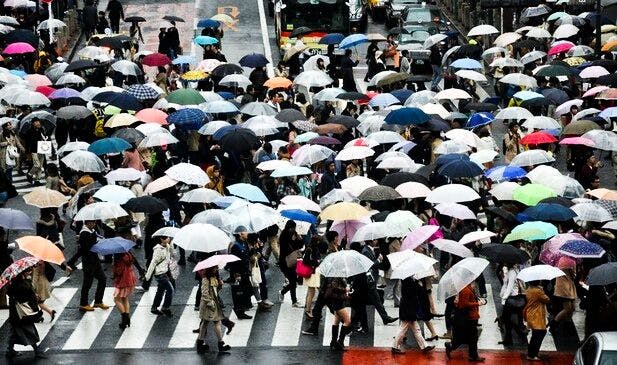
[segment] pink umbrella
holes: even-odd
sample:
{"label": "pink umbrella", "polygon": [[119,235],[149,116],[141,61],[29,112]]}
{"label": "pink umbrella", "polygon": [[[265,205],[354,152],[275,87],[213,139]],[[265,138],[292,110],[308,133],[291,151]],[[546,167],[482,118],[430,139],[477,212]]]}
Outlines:
{"label": "pink umbrella", "polygon": [[149,183],[146,187],[144,191],[145,194],[149,195],[154,193],[176,185],[179,182],[175,180],[166,175],[165,175]]}
{"label": "pink umbrella", "polygon": [[39,74],[29,74],[24,77],[25,80],[31,85],[35,88],[41,86],[49,86],[53,84],[49,78],[47,76]]}
{"label": "pink umbrella", "polygon": [[238,261],[241,259],[236,256],[231,254],[222,254],[218,255],[214,255],[198,263],[194,268],[193,272],[195,272],[216,266],[223,266],[230,262]]}
{"label": "pink umbrella", "polygon": [[571,257],[563,256],[558,259],[556,263],[556,267],[560,269],[564,269],[575,268],[577,263],[577,261]]}
{"label": "pink umbrella", "polygon": [[559,248],[566,242],[570,240],[576,240],[585,239],[583,236],[577,233],[565,233],[556,235],[545,243],[539,257],[540,261],[547,264],[555,266],[560,257],[566,256],[558,252]]}
{"label": "pink umbrella", "polygon": [[583,137],[569,137],[562,139],[559,143],[559,144],[566,145],[582,145],[590,147],[594,147],[595,143],[590,139]]}
{"label": "pink umbrella", "polygon": [[566,43],[562,43],[554,46],[549,50],[548,55],[556,55],[560,53],[564,53],[571,49],[573,46],[573,45]]}
{"label": "pink umbrella", "polygon": [[588,90],[583,94],[583,98],[588,97],[592,97],[605,90],[609,89],[609,87],[607,86],[601,85],[592,88]]}
{"label": "pink umbrella", "polygon": [[10,44],[4,49],[3,53],[8,55],[15,54],[22,54],[34,52],[36,51],[34,47],[33,48],[30,44],[23,42],[17,42],[15,43]]}
{"label": "pink umbrella", "polygon": [[426,225],[416,229],[412,231],[407,235],[403,241],[401,246],[400,251],[403,251],[409,249],[414,249],[421,245],[433,235],[439,228],[439,226],[430,225]]}
{"label": "pink umbrella", "polygon": [[336,231],[339,235],[341,239],[347,237],[349,241],[355,234],[358,229],[367,224],[371,222],[370,217],[366,217],[359,220],[352,220],[334,221],[331,227],[330,226],[330,231]]}
{"label": "pink umbrella", "polygon": [[584,69],[580,72],[579,77],[584,78],[597,78],[605,75],[609,75],[611,73],[604,68],[605,67],[599,66],[589,66]]}

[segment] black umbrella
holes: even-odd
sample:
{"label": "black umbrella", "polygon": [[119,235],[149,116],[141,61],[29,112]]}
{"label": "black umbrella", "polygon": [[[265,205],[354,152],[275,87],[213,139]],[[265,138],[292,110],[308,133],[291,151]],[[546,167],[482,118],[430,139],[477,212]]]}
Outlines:
{"label": "black umbrella", "polygon": [[229,152],[234,152],[239,154],[245,152],[249,151],[253,148],[257,147],[260,143],[258,138],[253,131],[243,128],[238,128],[240,129],[235,129],[222,136],[219,143],[223,149]]}
{"label": "black umbrella", "polygon": [[131,16],[124,18],[125,23],[126,22],[132,22],[130,23],[137,22],[146,22],[146,19],[140,16]]}
{"label": "black umbrella", "polygon": [[513,246],[509,244],[487,244],[482,247],[479,253],[481,255],[492,261],[501,263],[510,264],[521,264],[530,259],[528,254],[524,251]]}
{"label": "black umbrella", "polygon": [[546,77],[569,76],[577,75],[577,71],[571,67],[567,67],[563,65],[559,64],[553,64],[545,67],[541,69],[534,75],[538,77],[542,76]]}
{"label": "black umbrella", "polygon": [[122,48],[125,42],[133,41],[131,40],[133,39],[129,37],[124,35],[117,35],[119,36],[108,37],[104,37],[94,41],[95,45],[103,47],[105,47],[113,49],[118,49]]}
{"label": "black umbrella", "polygon": [[617,72],[617,60],[601,59],[597,60],[593,60],[591,64],[594,66],[601,66],[611,73]]}
{"label": "black umbrella", "polygon": [[617,73],[613,70],[612,73],[607,75],[604,75],[598,78],[597,81],[598,84],[604,85],[612,87],[617,87]]}
{"label": "black umbrella", "polygon": [[389,186],[383,185],[378,185],[365,189],[358,197],[358,199],[366,201],[380,201],[400,199],[401,195],[393,188]]}
{"label": "black umbrella", "polygon": [[446,132],[450,130],[451,129],[450,125],[446,122],[437,118],[432,118],[428,121],[417,126],[423,130],[427,130],[433,132]]}
{"label": "black umbrella", "polygon": [[327,119],[326,123],[330,123],[339,124],[344,126],[348,128],[354,128],[358,126],[360,124],[358,120],[350,116],[342,115],[335,115]]}
{"label": "black umbrella", "polygon": [[381,211],[375,214],[370,217],[373,222],[384,222],[387,217],[391,212],[390,211],[384,210],[385,211]]}
{"label": "black umbrella", "polygon": [[290,108],[288,108],[280,111],[275,117],[278,120],[284,123],[293,123],[293,122],[306,120],[306,117],[298,110]]}
{"label": "black umbrella", "polygon": [[365,99],[367,99],[367,95],[364,94],[359,92],[345,92],[338,95],[337,96],[338,99],[344,100],[355,101]]}
{"label": "black umbrella", "polygon": [[213,69],[211,73],[210,74],[211,77],[219,78],[220,79],[224,77],[225,76],[232,74],[240,74],[244,73],[242,67],[232,63],[226,63],[220,65]]}
{"label": "black umbrella", "polygon": [[123,128],[116,131],[111,136],[123,139],[132,144],[136,146],[145,138],[145,134],[134,128]]}
{"label": "black umbrella", "polygon": [[312,32],[312,30],[310,28],[303,26],[296,28],[290,33],[289,38],[295,38]]}
{"label": "black umbrella", "polygon": [[39,38],[33,31],[25,29],[15,29],[0,37],[7,45],[11,43],[19,42],[23,42],[27,43],[31,45],[35,48],[39,48]]}
{"label": "black umbrella", "polygon": [[609,285],[617,282],[617,262],[608,262],[591,269],[587,277],[587,285]]}
{"label": "black umbrella", "polygon": [[84,106],[78,105],[69,105],[71,106],[66,106],[59,109],[56,113],[57,118],[67,120],[79,120],[87,118],[93,115],[91,110]]}
{"label": "black umbrella", "polygon": [[395,28],[391,28],[388,32],[389,35],[398,35],[402,33],[408,33],[408,32],[405,28],[401,27],[393,27]]}
{"label": "black umbrella", "polygon": [[19,134],[23,136],[30,128],[31,124],[34,119],[37,119],[41,121],[41,125],[44,131],[44,134],[49,135],[52,133],[55,128],[56,124],[56,117],[50,111],[44,110],[39,110],[32,112],[23,118],[18,124],[19,128]]}
{"label": "black umbrella", "polygon": [[490,206],[486,208],[487,212],[494,215],[502,218],[511,223],[516,223],[518,222],[515,216],[515,215],[508,211],[499,207],[494,206]]}
{"label": "black umbrella", "polygon": [[467,112],[475,111],[476,112],[491,112],[497,110],[499,107],[496,105],[491,103],[483,102],[470,102],[461,106],[461,110]]}
{"label": "black umbrella", "polygon": [[100,63],[93,60],[89,60],[83,59],[85,60],[77,60],[72,62],[68,65],[64,71],[65,72],[72,72],[77,71],[94,68],[104,66],[100,64]]}
{"label": "black umbrella", "polygon": [[152,214],[156,213],[161,212],[168,209],[167,203],[161,199],[146,195],[143,196],[129,199],[122,207],[125,209],[135,213],[141,213]]}
{"label": "black umbrella", "polygon": [[185,20],[184,19],[177,16],[169,15],[167,15],[162,18],[162,19],[166,20],[172,22],[170,21],[177,22],[185,22]]}
{"label": "black umbrella", "polygon": [[122,110],[127,110],[138,111],[144,108],[139,100],[132,95],[128,93],[124,92],[119,93],[110,91],[106,91],[101,93],[100,93],[93,97],[92,101],[106,103],[117,107]]}
{"label": "black umbrella", "polygon": [[531,39],[526,39],[518,41],[513,44],[513,47],[518,50],[521,50],[526,49],[530,51],[536,49],[534,50],[546,51],[546,47],[540,42],[534,39],[529,38]]}
{"label": "black umbrella", "polygon": [[543,95],[544,95],[547,100],[556,105],[559,105],[571,99],[565,91],[555,88],[547,88],[549,89],[544,89],[539,92]]}
{"label": "black umbrella", "polygon": [[421,175],[415,173],[405,172],[395,172],[384,177],[381,181],[381,185],[388,186],[392,188],[395,188],[402,184],[406,182],[416,182],[421,183],[427,186],[429,185],[428,179]]}
{"label": "black umbrella", "polygon": [[432,77],[427,75],[410,75],[407,79],[408,82],[414,83],[418,83],[431,81]]}
{"label": "black umbrella", "polygon": [[572,201],[566,198],[562,197],[549,197],[551,198],[546,198],[540,201],[539,203],[549,203],[558,204],[569,208],[573,206],[574,204]]}

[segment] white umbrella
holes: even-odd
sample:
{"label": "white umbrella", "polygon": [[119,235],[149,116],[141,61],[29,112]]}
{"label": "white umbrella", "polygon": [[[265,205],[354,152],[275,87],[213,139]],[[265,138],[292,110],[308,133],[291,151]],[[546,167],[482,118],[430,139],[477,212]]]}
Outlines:
{"label": "white umbrella", "polygon": [[405,141],[405,138],[398,133],[391,131],[380,131],[369,134],[366,138],[374,141],[380,144],[392,144],[400,142]]}
{"label": "white umbrella", "polygon": [[471,37],[494,34],[498,34],[500,33],[498,29],[491,25],[486,24],[482,24],[474,27],[468,32],[467,37]]}
{"label": "white umbrella", "polygon": [[316,87],[324,87],[334,82],[325,72],[321,71],[310,71],[305,71],[299,74],[293,81],[294,85],[299,85],[303,86],[307,88]]}
{"label": "white umbrella", "polygon": [[181,229],[177,227],[164,227],[159,229],[152,234],[152,237],[161,237],[159,236],[166,237],[171,237],[171,238],[175,237],[175,234]]}
{"label": "white umbrella", "polygon": [[149,195],[154,193],[176,185],[179,182],[166,175],[163,176],[152,181],[148,184],[144,190],[144,194]]}
{"label": "white umbrella", "polygon": [[470,160],[481,166],[485,163],[493,162],[497,157],[499,154],[498,152],[493,150],[487,149],[482,149],[477,152],[471,154],[470,156]]}
{"label": "white umbrella", "polygon": [[373,180],[369,178],[359,175],[357,175],[350,178],[345,179],[340,181],[341,188],[346,190],[356,196],[358,196],[365,190],[371,187],[378,186],[379,184]]}
{"label": "white umbrella", "polygon": [[478,136],[478,135],[469,130],[457,128],[458,129],[453,129],[445,133],[445,137],[451,140],[463,143],[470,147],[479,148],[483,147],[484,143],[482,141]]}
{"label": "white umbrella", "polygon": [[411,159],[406,153],[399,151],[388,151],[381,154],[373,160],[375,161],[373,162],[380,162],[390,158],[396,157],[407,158]]}
{"label": "white umbrella", "polygon": [[196,214],[191,220],[190,223],[204,223],[211,224],[221,229],[226,232],[232,232],[234,225],[235,218],[231,214],[224,210],[220,209],[209,209]]}
{"label": "white umbrella", "polygon": [[601,206],[593,203],[578,203],[569,208],[577,214],[577,219],[585,221],[594,222],[606,222],[611,221],[614,219],[612,215],[608,210]]}
{"label": "white umbrella", "polygon": [[497,46],[506,47],[506,46],[515,42],[522,37],[522,35],[514,32],[507,32],[498,36],[493,43]]}
{"label": "white umbrella", "polygon": [[503,182],[492,186],[494,187],[488,192],[496,198],[496,199],[501,201],[508,200],[513,200],[513,190],[521,186],[514,182]]}
{"label": "white umbrella", "polygon": [[446,184],[448,185],[443,185],[430,192],[426,197],[426,201],[432,203],[436,204],[441,203],[451,203],[466,202],[475,200],[480,198],[477,192],[471,188],[465,185],[459,184]]}
{"label": "white umbrella", "polygon": [[465,91],[461,89],[453,88],[448,88],[450,89],[445,89],[439,92],[434,96],[438,100],[449,100],[468,99],[472,99],[471,95]]}
{"label": "white umbrella", "polygon": [[575,121],[581,119],[585,119],[585,117],[596,114],[601,112],[602,111],[596,108],[587,108],[582,110],[581,110],[573,116],[572,121]]}
{"label": "white umbrella", "polygon": [[278,113],[274,108],[267,104],[263,102],[250,102],[243,105],[240,110],[241,113],[252,116],[259,116],[263,115],[270,116],[274,116]]}
{"label": "white umbrella", "polygon": [[97,173],[105,171],[105,165],[101,159],[93,153],[88,151],[77,150],[70,153],[60,160],[68,167],[74,170],[84,172],[92,172]]}
{"label": "white umbrella", "polygon": [[430,36],[425,40],[422,47],[425,49],[428,49],[446,39],[447,39],[447,35],[445,34],[439,33]]}
{"label": "white umbrella", "polygon": [[408,172],[414,172],[418,170],[423,165],[417,164],[408,156],[395,156],[386,158],[379,163],[376,167],[378,169],[384,169],[388,170],[393,169],[399,169],[404,170]]}
{"label": "white umbrella", "polygon": [[375,151],[369,147],[361,146],[351,146],[353,147],[346,148],[340,151],[334,159],[342,161],[347,161],[359,159],[363,159],[374,155]]}
{"label": "white umbrella", "polygon": [[535,129],[547,130],[556,129],[561,129],[562,127],[560,123],[556,120],[550,117],[544,116],[533,116],[524,121],[522,125],[529,130],[533,131]]}
{"label": "white umbrella", "polygon": [[601,228],[613,230],[617,230],[617,220],[615,220],[604,224]]}
{"label": "white umbrella", "polygon": [[404,237],[411,231],[418,228],[423,225],[423,221],[410,211],[404,210],[399,210],[389,214],[384,221],[389,228],[389,237]]}
{"label": "white umbrella", "polygon": [[323,101],[336,101],[341,100],[336,97],[342,93],[343,93],[347,92],[343,89],[341,88],[324,88],[324,89],[315,94],[313,97],[314,100]]}
{"label": "white umbrella", "polygon": [[56,29],[66,27],[65,23],[58,19],[51,18],[43,21],[37,26],[37,30],[46,30],[54,28]]}
{"label": "white umbrella", "polygon": [[590,55],[594,53],[594,49],[588,46],[584,45],[576,45],[566,52],[566,54],[570,57],[582,57]]}
{"label": "white umbrella", "polygon": [[571,24],[561,24],[553,33],[553,37],[556,39],[564,39],[569,38],[575,35],[579,32],[579,28]]}
{"label": "white umbrella", "polygon": [[399,185],[394,189],[404,198],[412,199],[416,198],[425,197],[431,192],[430,188],[421,183],[415,182],[406,182]]}
{"label": "white umbrella", "polygon": [[365,136],[373,132],[379,131],[384,124],[385,117],[381,115],[374,114],[368,116],[360,122],[360,124],[356,127],[361,134]]}
{"label": "white umbrella", "polygon": [[130,75],[135,76],[140,75],[143,73],[142,72],[138,66],[138,65],[131,61],[125,60],[119,60],[112,64],[111,67],[113,70],[118,72],[124,75]]}
{"label": "white umbrella", "polygon": [[171,133],[166,129],[162,127],[162,126],[155,123],[144,123],[135,127],[135,129],[147,136],[149,135],[161,133],[167,134],[171,135]]}
{"label": "white umbrella", "polygon": [[235,218],[234,226],[234,230],[243,227],[246,232],[255,233],[260,231],[277,223],[281,215],[274,209],[259,203],[251,203],[247,204],[234,206],[234,204],[227,208],[225,210]]}
{"label": "white umbrella", "polygon": [[39,106],[43,105],[45,106],[49,106],[51,102],[47,97],[40,93],[34,91],[28,90],[24,90],[18,93],[11,101],[6,100],[11,104],[17,106]]}
{"label": "white umbrella", "polygon": [[351,241],[352,242],[359,242],[370,241],[388,237],[392,236],[390,228],[385,222],[371,222],[359,228],[355,233]]}
{"label": "white umbrella", "polygon": [[522,56],[521,55],[520,61],[525,65],[536,61],[542,59],[542,58],[547,56],[547,53],[542,51],[532,51],[528,53]]}
{"label": "white umbrella", "polygon": [[85,84],[86,80],[80,76],[72,73],[67,73],[63,75],[54,83],[57,85],[71,85],[73,84],[78,85]]}
{"label": "white umbrella", "polygon": [[129,189],[125,187],[117,185],[105,185],[96,192],[93,197],[99,200],[106,202],[111,202],[119,204],[125,204],[129,200],[136,197],[135,193]]}
{"label": "white umbrella", "polygon": [[562,115],[570,112],[570,108],[573,106],[577,106],[578,107],[582,106],[583,102],[583,100],[579,99],[573,99],[563,103],[558,106],[557,107],[554,112],[555,117],[558,117]]}
{"label": "white umbrella", "polygon": [[517,120],[528,119],[534,116],[529,110],[521,107],[508,107],[501,110],[495,115],[495,119],[509,120],[510,119]]}
{"label": "white umbrella", "polygon": [[353,250],[345,250],[332,253],[326,256],[316,270],[326,277],[338,277],[345,278],[360,274],[365,273],[373,266],[373,262],[365,256],[358,252]]}
{"label": "white umbrella", "polygon": [[326,68],[330,63],[329,57],[328,57],[324,55],[314,55],[305,60],[307,61],[305,61],[302,65],[303,69],[307,71],[311,70],[315,71],[319,70],[317,66],[317,63],[319,59],[323,60],[324,64]]}
{"label": "white umbrella", "polygon": [[490,57],[495,55],[496,54],[506,55],[508,52],[507,48],[495,46],[497,47],[492,47],[487,49],[483,52],[481,56],[483,59],[490,58]]}
{"label": "white umbrella", "polygon": [[216,199],[221,197],[222,195],[218,192],[214,190],[206,188],[197,188],[188,191],[185,193],[183,195],[180,199],[181,202],[194,203],[212,203]]}
{"label": "white umbrella", "polygon": [[456,241],[447,239],[438,239],[431,241],[431,244],[441,251],[447,252],[463,258],[469,257],[473,257],[473,252],[462,244]]}
{"label": "white umbrella", "polygon": [[241,127],[248,129],[254,132],[256,135],[261,137],[278,133],[279,132],[278,128],[282,127],[281,123],[276,120],[273,116],[258,115],[248,119],[247,121],[241,124]]}
{"label": "white umbrella", "polygon": [[165,145],[178,143],[180,141],[169,133],[165,132],[161,132],[148,135],[139,143],[138,148],[143,149],[145,148],[158,147]]}
{"label": "white umbrella", "polygon": [[290,205],[295,205],[300,207],[304,210],[316,212],[321,212],[321,209],[319,205],[313,201],[303,196],[299,195],[289,195],[282,198],[281,201],[283,204]]}
{"label": "white umbrella", "polygon": [[605,75],[609,75],[611,73],[605,68],[601,66],[590,66],[585,68],[579,73],[579,77],[582,78],[597,78]]}
{"label": "white umbrella", "polygon": [[537,150],[531,150],[525,151],[515,156],[512,160],[510,164],[512,166],[517,166],[521,167],[538,165],[553,162],[556,160],[545,151],[535,149]]}
{"label": "white umbrella", "polygon": [[531,182],[544,185],[548,187],[551,185],[551,182],[557,180],[563,176],[561,172],[557,169],[553,167],[544,165],[540,165],[528,172],[526,176]]}
{"label": "white umbrella", "polygon": [[180,163],[168,168],[165,172],[165,174],[175,180],[183,182],[189,185],[203,186],[209,183],[210,181],[205,171],[204,171],[198,166],[188,163]]}
{"label": "white umbrella", "polygon": [[296,176],[309,175],[313,173],[312,169],[302,166],[297,166],[291,165],[293,166],[282,167],[275,170],[269,175],[274,178],[283,177],[289,177]]}
{"label": "white umbrella", "polygon": [[595,143],[595,148],[607,151],[617,151],[617,134],[611,131],[597,130],[592,130],[583,134],[582,137],[590,139]]}
{"label": "white umbrella", "polygon": [[437,146],[434,151],[435,154],[443,154],[462,153],[466,153],[472,149],[469,146],[463,142],[459,141],[449,140],[443,142]]}
{"label": "white umbrella", "polygon": [[567,275],[561,270],[553,266],[549,265],[544,265],[542,264],[529,267],[522,269],[518,274],[516,278],[524,282],[537,281],[549,281],[558,277]]}
{"label": "white umbrella", "polygon": [[220,85],[231,87],[239,87],[246,88],[247,86],[252,84],[252,82],[246,76],[239,74],[231,74],[223,77],[219,82]]}
{"label": "white umbrella", "polygon": [[542,28],[537,27],[533,27],[525,34],[527,37],[534,38],[550,38],[552,37],[551,33],[547,30]]}
{"label": "white umbrella", "polygon": [[474,257],[468,257],[460,261],[449,269],[441,278],[438,285],[437,294],[437,299],[444,300],[457,294],[466,286],[473,282],[478,276],[480,276],[489,263],[486,259]]}
{"label": "white umbrella", "polygon": [[347,190],[343,189],[334,189],[329,192],[320,198],[319,206],[324,209],[330,205],[339,202],[358,202],[357,194],[356,196]]}
{"label": "white umbrella", "polygon": [[487,80],[486,76],[476,71],[470,70],[458,70],[458,71],[454,73],[459,77],[475,81],[484,82],[488,81]]}
{"label": "white umbrella", "polygon": [[519,68],[523,68],[524,66],[521,61],[518,60],[510,57],[499,57],[495,59],[494,59],[492,63],[488,66],[493,67],[508,67]]}
{"label": "white umbrella", "polygon": [[374,75],[369,82],[367,86],[376,86],[379,81],[380,81],[387,76],[392,74],[397,73],[394,71],[389,70],[385,71],[382,71]]}
{"label": "white umbrella", "polygon": [[500,82],[519,86],[523,86],[529,88],[535,88],[538,86],[536,78],[520,73],[512,73],[504,76],[498,81]]}
{"label": "white umbrella", "polygon": [[406,250],[404,251],[395,252],[388,255],[388,259],[395,262],[396,265],[392,264],[392,268],[391,279],[405,279],[412,276],[417,277],[432,269],[437,260],[430,257],[411,250]]}
{"label": "white umbrella", "polygon": [[198,133],[205,135],[211,135],[215,134],[218,130],[224,127],[231,125],[229,122],[225,121],[218,120],[216,121],[212,121],[207,123],[199,129]]}
{"label": "white umbrella", "polygon": [[435,206],[435,208],[440,214],[463,220],[469,219],[473,220],[477,219],[475,214],[467,207],[461,204],[455,203],[440,203]]}
{"label": "white umbrella", "polygon": [[292,155],[292,164],[299,166],[310,166],[318,162],[325,160],[331,156],[334,152],[334,151],[324,146],[318,145],[303,145],[295,151]]}
{"label": "white umbrella", "polygon": [[437,103],[437,99],[435,97],[437,93],[433,91],[429,90],[422,90],[412,94],[409,98],[405,101],[404,106],[416,106],[418,107],[430,103]]}
{"label": "white umbrella", "polygon": [[446,108],[442,105],[437,103],[429,103],[419,106],[419,108],[427,114],[432,115],[437,115],[440,117],[445,119],[450,114]]}
{"label": "white umbrella", "polygon": [[477,241],[489,239],[490,238],[496,236],[496,233],[489,231],[482,230],[480,231],[475,231],[469,232],[462,237],[459,241],[460,244],[465,245],[465,244]]}
{"label": "white umbrella", "polygon": [[70,152],[78,150],[87,150],[90,145],[89,143],[80,141],[72,141],[66,143],[59,148],[57,152],[59,155],[63,155]]}
{"label": "white umbrella", "polygon": [[144,173],[136,169],[132,168],[118,168],[120,169],[113,170],[106,174],[105,177],[109,184],[114,184],[118,181],[135,181],[141,179],[144,175]]}
{"label": "white umbrella", "polygon": [[286,167],[293,166],[288,160],[267,160],[269,161],[264,161],[260,163],[256,166],[257,169],[263,171],[273,171],[280,168]]}
{"label": "white umbrella", "polygon": [[210,224],[204,223],[191,223],[186,225],[176,232],[173,241],[174,244],[186,250],[204,252],[214,252],[223,250],[227,250],[230,242],[230,237],[222,230]]}
{"label": "white umbrella", "polygon": [[128,214],[119,204],[111,202],[97,202],[90,204],[86,205],[79,210],[73,219],[76,221],[80,221],[103,220],[112,219],[120,217],[127,216]]}

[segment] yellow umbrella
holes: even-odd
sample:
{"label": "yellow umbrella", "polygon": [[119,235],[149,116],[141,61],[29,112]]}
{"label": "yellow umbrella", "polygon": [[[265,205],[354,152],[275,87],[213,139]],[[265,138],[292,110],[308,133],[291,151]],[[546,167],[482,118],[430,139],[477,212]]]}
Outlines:
{"label": "yellow umbrella", "polygon": [[566,62],[569,65],[574,67],[579,66],[587,61],[584,58],[580,57],[568,57],[570,58],[566,58],[562,61]]}
{"label": "yellow umbrella", "polygon": [[603,45],[601,50],[604,52],[609,52],[613,50],[617,49],[617,40],[612,40],[614,41],[610,41]]}
{"label": "yellow umbrella", "polygon": [[69,201],[69,197],[65,196],[59,192],[55,190],[49,189],[45,187],[36,187],[31,192],[23,196],[23,198],[26,204],[38,207],[39,208],[57,208],[63,205]]}
{"label": "yellow umbrella", "polygon": [[370,212],[358,203],[348,202],[340,202],[330,206],[323,210],[320,216],[322,220],[357,220],[370,215]]}
{"label": "yellow umbrella", "polygon": [[199,81],[205,79],[209,75],[205,72],[201,70],[192,70],[185,73],[181,76],[182,79],[188,81]]}
{"label": "yellow umbrella", "polygon": [[137,122],[141,122],[136,117],[130,114],[126,113],[121,113],[113,115],[105,124],[105,127],[110,128],[129,126]]}
{"label": "yellow umbrella", "polygon": [[59,265],[60,265],[66,260],[61,250],[54,244],[50,241],[40,236],[25,236],[17,239],[15,239],[20,249],[30,254],[39,259]]}

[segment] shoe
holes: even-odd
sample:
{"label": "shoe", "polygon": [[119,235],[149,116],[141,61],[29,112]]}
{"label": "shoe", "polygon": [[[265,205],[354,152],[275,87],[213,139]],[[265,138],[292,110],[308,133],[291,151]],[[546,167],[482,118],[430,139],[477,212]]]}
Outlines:
{"label": "shoe", "polygon": [[525,358],[529,361],[542,361],[542,359],[538,357],[527,357]]}
{"label": "shoe", "polygon": [[446,357],[449,359],[451,359],[451,355],[452,347],[450,342],[446,342],[445,345],[445,349]]}
{"label": "shoe", "polygon": [[192,330],[192,333],[199,333],[200,329],[199,328],[197,329]]}
{"label": "shoe", "polygon": [[300,332],[304,335],[316,336],[317,335],[317,331],[315,331],[312,329],[306,329],[308,330],[303,330]]}
{"label": "shoe", "polygon": [[304,308],[304,305],[303,304],[299,302],[296,302],[292,304],[292,307],[297,308]]}
{"label": "shoe", "polygon": [[156,309],[151,309],[151,313],[157,315],[162,315],[163,313],[163,312],[155,308]]}
{"label": "shoe", "polygon": [[426,346],[422,351],[423,353],[427,353],[433,351],[435,348],[435,346]]}
{"label": "shoe", "polygon": [[196,349],[197,353],[201,354],[205,353],[209,350],[209,346],[206,344],[204,340],[198,340],[200,339],[196,340]]}
{"label": "shoe", "polygon": [[389,324],[397,321],[398,319],[398,317],[386,317],[383,321],[384,325],[388,325]]}
{"label": "shoe", "polygon": [[106,310],[110,308],[109,306],[103,303],[94,303],[93,308],[99,308],[103,310]]}
{"label": "shoe", "polygon": [[481,357],[478,357],[474,358],[468,358],[468,361],[471,362],[484,362],[485,360],[485,358]]}
{"label": "shoe", "polygon": [[13,349],[9,349],[5,354],[5,357],[10,359],[21,356],[23,354]]}
{"label": "shoe", "polygon": [[235,325],[235,323],[227,318],[224,318],[221,322],[227,329],[227,330],[226,334],[228,335],[230,334],[232,330]]}
{"label": "shoe", "polygon": [[166,316],[170,318],[173,317],[173,314],[170,309],[162,309],[161,312]]}
{"label": "shoe", "polygon": [[253,318],[252,316],[248,315],[244,312],[241,312],[237,313],[237,318],[240,320],[245,319],[249,319]]}
{"label": "shoe", "polygon": [[89,305],[84,305],[86,306],[80,306],[79,309],[80,311],[85,312],[94,311],[94,308],[93,307]]}
{"label": "shoe", "polygon": [[404,354],[405,352],[405,351],[399,348],[393,347],[391,349],[392,354]]}
{"label": "shoe", "polygon": [[441,337],[439,338],[446,339],[451,339],[452,337],[450,332],[447,332],[442,335],[438,337]]}
{"label": "shoe", "polygon": [[56,316],[57,312],[54,310],[52,310],[51,315],[50,314],[51,318],[50,322],[53,322]]}
{"label": "shoe", "polygon": [[223,341],[219,341],[218,344],[218,351],[221,352],[226,352],[230,350],[231,348],[230,346],[225,344]]}
{"label": "shoe", "polygon": [[264,299],[262,302],[267,305],[271,307],[275,304],[274,303],[267,299]]}
{"label": "shoe", "polygon": [[257,310],[260,311],[264,312],[266,311],[270,311],[271,307],[266,305],[262,302],[259,302]]}
{"label": "shoe", "polygon": [[439,336],[435,335],[435,336],[428,338],[425,339],[425,341],[430,341],[428,342],[432,341],[440,339],[439,338]]}

